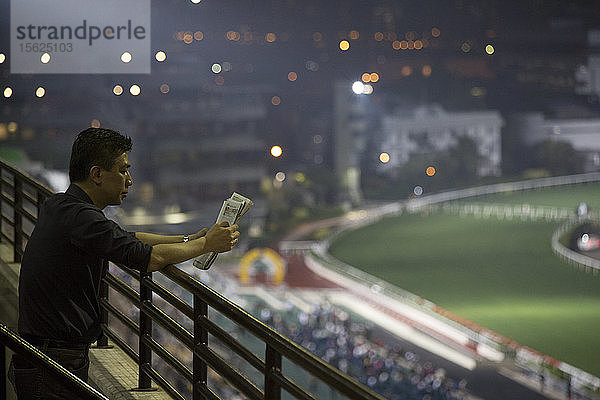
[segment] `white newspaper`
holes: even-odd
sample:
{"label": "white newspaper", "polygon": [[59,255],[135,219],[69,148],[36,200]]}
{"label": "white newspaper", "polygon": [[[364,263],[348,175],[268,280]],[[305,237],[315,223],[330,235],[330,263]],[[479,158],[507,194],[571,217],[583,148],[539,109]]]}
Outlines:
{"label": "white newspaper", "polygon": [[[249,199],[238,193],[234,192],[229,199],[226,199],[223,203],[215,223],[228,222],[230,226],[237,223],[242,216],[251,208],[254,203]],[[193,264],[196,267],[203,270],[207,270],[214,262],[218,254],[214,252],[209,252],[195,258]]]}

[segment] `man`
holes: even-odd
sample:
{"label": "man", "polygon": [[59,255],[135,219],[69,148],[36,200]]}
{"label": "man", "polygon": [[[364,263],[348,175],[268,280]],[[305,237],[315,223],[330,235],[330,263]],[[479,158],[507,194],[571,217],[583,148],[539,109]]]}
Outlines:
{"label": "man", "polygon": [[[148,233],[132,233],[126,231],[113,221],[106,218],[102,211],[107,205],[120,205],[133,184],[128,153],[132,147],[131,139],[110,129],[90,128],[80,133],[73,144],[69,170],[71,184],[65,193],[58,193],[47,199],[39,211],[38,221],[28,242],[22,259],[19,286],[19,314],[18,331],[21,336],[85,381],[87,377],[89,364],[88,353],[89,345],[101,336],[100,311],[98,296],[101,279],[107,273],[109,261],[126,265],[143,272],[157,271],[169,264],[179,263],[208,252],[228,252],[238,240],[237,225],[218,224],[190,235],[167,236]],[[11,367],[11,377],[19,399],[73,399],[72,393],[51,378],[47,372],[30,364],[20,356],[14,355]]]}

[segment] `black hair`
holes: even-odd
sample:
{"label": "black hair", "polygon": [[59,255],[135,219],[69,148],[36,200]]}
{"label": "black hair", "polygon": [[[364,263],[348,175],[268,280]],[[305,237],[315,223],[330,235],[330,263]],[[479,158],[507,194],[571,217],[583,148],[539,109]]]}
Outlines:
{"label": "black hair", "polygon": [[69,171],[69,175],[71,182],[80,182],[87,179],[91,168],[94,166],[99,166],[105,170],[111,170],[116,160],[120,155],[131,150],[132,146],[132,141],[130,137],[125,136],[114,130],[102,128],[89,128],[79,133],[73,144],[70,161]]}

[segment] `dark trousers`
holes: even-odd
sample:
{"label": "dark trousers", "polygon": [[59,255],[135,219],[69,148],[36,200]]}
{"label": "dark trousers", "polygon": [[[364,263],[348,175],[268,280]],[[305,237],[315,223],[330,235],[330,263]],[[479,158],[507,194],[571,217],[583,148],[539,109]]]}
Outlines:
{"label": "dark trousers", "polygon": [[[17,394],[18,400],[58,400],[75,399],[79,397],[69,388],[68,384],[62,384],[46,369],[31,364],[18,354],[14,354],[9,369],[9,379],[13,385]],[[36,345],[41,351],[87,383],[89,365],[88,346],[79,346],[71,348],[66,348],[52,347],[48,340],[43,340],[42,343]]]}

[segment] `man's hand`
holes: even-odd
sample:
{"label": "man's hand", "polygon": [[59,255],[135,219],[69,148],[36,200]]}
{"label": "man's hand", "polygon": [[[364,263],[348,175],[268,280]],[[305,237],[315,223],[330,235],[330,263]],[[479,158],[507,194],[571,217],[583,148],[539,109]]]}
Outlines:
{"label": "man's hand", "polygon": [[193,240],[198,239],[206,235],[208,231],[208,229],[206,228],[202,228],[201,230],[195,233],[190,235],[190,240]]}
{"label": "man's hand", "polygon": [[214,225],[207,231],[206,236],[205,249],[208,251],[220,253],[229,251],[237,242],[240,234],[238,230],[238,225],[229,226],[228,222],[223,222]]}

